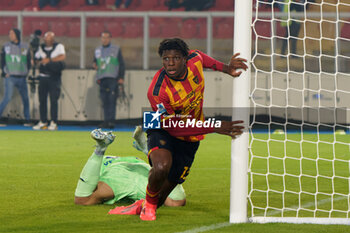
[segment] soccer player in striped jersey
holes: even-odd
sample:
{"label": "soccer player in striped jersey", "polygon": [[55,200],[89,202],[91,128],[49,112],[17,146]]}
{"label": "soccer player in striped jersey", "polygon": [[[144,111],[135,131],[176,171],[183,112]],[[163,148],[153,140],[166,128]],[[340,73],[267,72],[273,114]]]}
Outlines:
{"label": "soccer player in striped jersey", "polygon": [[[162,121],[168,121],[169,125],[173,122],[177,122],[189,120],[200,121],[204,121],[203,109],[204,85],[204,80],[203,69],[208,68],[225,73],[233,77],[237,77],[243,72],[236,69],[247,70],[246,60],[238,57],[239,53],[233,55],[228,65],[212,58],[198,50],[190,50],[185,42],[178,38],[172,39],[165,39],[160,44],[158,52],[162,60],[163,67],[156,73],[152,81],[148,90],[148,98],[153,110],[159,114],[162,113]],[[242,121],[235,121],[231,122],[221,122],[220,126],[216,127],[196,127],[196,125],[191,127],[180,127],[180,123],[176,126],[158,129],[148,129],[147,132],[148,137],[149,161],[152,167],[149,174],[148,184],[146,192],[146,198],[142,205],[142,210],[139,215],[142,220],[151,221],[156,219],[156,209],[163,204],[169,194],[177,185],[184,182],[192,164],[194,157],[199,145],[199,141],[203,139],[205,134],[216,132],[220,134],[228,135],[234,138],[242,133],[243,128]]]}

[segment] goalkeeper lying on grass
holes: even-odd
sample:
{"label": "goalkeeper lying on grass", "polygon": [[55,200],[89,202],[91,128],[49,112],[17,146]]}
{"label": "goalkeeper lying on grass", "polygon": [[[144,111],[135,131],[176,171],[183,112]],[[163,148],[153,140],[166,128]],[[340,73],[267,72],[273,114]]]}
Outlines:
{"label": "goalkeeper lying on grass", "polygon": [[[100,129],[96,129],[91,132],[91,137],[97,142],[95,150],[85,165],[81,173],[75,192],[75,204],[80,205],[113,204],[121,200],[129,200],[133,201],[145,198],[145,194],[150,166],[142,160],[136,157],[103,156],[107,148],[114,140],[116,136],[109,132],[104,132]],[[185,193],[181,185],[178,185],[168,197],[163,205],[168,206],[182,206],[186,204]],[[146,138],[140,127],[137,127],[133,135],[135,139],[134,146],[139,150],[147,154]],[[108,213],[114,214],[113,209]],[[124,214],[119,211],[118,214]]]}

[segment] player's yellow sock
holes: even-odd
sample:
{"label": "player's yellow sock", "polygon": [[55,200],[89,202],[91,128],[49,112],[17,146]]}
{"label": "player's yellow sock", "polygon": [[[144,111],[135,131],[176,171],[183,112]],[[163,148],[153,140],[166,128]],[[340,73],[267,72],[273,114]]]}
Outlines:
{"label": "player's yellow sock", "polygon": [[75,193],[75,196],[80,197],[86,197],[91,195],[95,189],[97,185],[100,175],[100,170],[103,157],[103,154],[99,155],[98,155],[94,152],[88,160],[83,169],[80,175],[80,178],[77,185]]}

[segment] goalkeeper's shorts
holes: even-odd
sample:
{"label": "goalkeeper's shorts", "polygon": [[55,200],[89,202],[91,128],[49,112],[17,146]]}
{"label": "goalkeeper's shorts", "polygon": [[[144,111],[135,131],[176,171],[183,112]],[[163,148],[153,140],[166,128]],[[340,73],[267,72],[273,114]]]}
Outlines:
{"label": "goalkeeper's shorts", "polygon": [[[199,142],[190,142],[181,140],[174,137],[169,134],[169,133],[162,129],[147,129],[148,143],[148,147],[150,152],[159,149],[166,149],[170,151],[172,155],[172,165],[167,179],[171,182],[179,184],[183,183],[188,175],[197,150],[199,146]],[[149,162],[152,167],[152,162],[149,156]]]}

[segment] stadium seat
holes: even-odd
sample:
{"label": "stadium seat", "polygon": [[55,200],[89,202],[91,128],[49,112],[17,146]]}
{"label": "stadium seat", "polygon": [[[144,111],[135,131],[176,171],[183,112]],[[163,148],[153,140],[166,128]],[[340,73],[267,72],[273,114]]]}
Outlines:
{"label": "stadium seat", "polygon": [[102,5],[94,6],[95,5],[90,6],[92,5],[84,5],[80,7],[75,10],[82,11],[102,11],[111,10],[105,7],[107,6]]}
{"label": "stadium seat", "polygon": [[[139,8],[140,2],[141,1],[133,0],[128,8],[124,9],[127,11],[131,11],[136,10]],[[141,0],[144,1],[152,1],[150,0]]]}
{"label": "stadium seat", "polygon": [[[255,30],[256,36],[271,37],[271,24],[270,22],[260,21],[259,20],[255,22]],[[255,36],[255,34],[252,35]]]}
{"label": "stadium seat", "polygon": [[276,33],[279,37],[280,36],[284,37],[286,32],[286,27],[281,26],[281,23],[280,22],[276,22]]}
{"label": "stadium seat", "polygon": [[68,24],[68,31],[67,35],[70,37],[80,37],[80,21],[74,21]]}
{"label": "stadium seat", "polygon": [[[115,0],[105,0],[105,6],[107,10],[116,10],[115,5]],[[122,10],[124,9],[118,9],[118,11]]]}
{"label": "stadium seat", "polygon": [[149,29],[149,34],[151,38],[156,38],[160,37],[161,33],[161,24],[163,20],[160,18],[151,18],[149,22],[150,22]]}
{"label": "stadium seat", "polygon": [[7,10],[13,6],[14,2],[12,1],[10,1],[0,0],[0,9],[3,10]]}
{"label": "stadium seat", "polygon": [[5,7],[6,5],[10,5],[8,1],[4,0],[0,0],[0,5],[1,7]]}
{"label": "stadium seat", "polygon": [[86,33],[87,37],[100,37],[102,31],[104,31],[104,24],[105,23],[101,22],[95,21],[97,22],[93,22],[87,23],[87,31]]}
{"label": "stadium seat", "polygon": [[123,35],[123,37],[128,38],[133,38],[142,37],[143,35],[143,20],[141,19],[130,19],[129,21],[128,19],[124,26],[125,31]]}
{"label": "stadium seat", "polygon": [[175,18],[168,18],[166,19],[165,19],[161,26],[162,29],[161,34],[163,36],[160,36],[166,38],[171,37],[178,37],[180,33],[179,30],[179,26],[181,19]]}
{"label": "stadium seat", "polygon": [[59,11],[61,6],[62,7],[69,3],[67,1],[69,0],[60,0],[57,6],[53,7],[51,5],[47,5],[41,9],[39,9],[39,0],[32,0],[32,10],[37,11],[35,10],[46,11]]}
{"label": "stadium seat", "polygon": [[343,38],[350,39],[350,24],[348,23],[344,23],[341,29],[341,38]]}
{"label": "stadium seat", "polygon": [[105,20],[105,18],[101,17],[87,17],[86,20],[87,25],[88,24],[96,22],[104,22]]}
{"label": "stadium seat", "polygon": [[24,6],[32,5],[32,0],[14,0],[14,4],[16,4]]}
{"label": "stadium seat", "polygon": [[145,1],[141,1],[139,6],[138,6],[137,10],[144,11],[148,11],[152,10],[158,6],[159,5],[159,1],[157,0],[143,0]]}
{"label": "stadium seat", "polygon": [[22,35],[27,36],[31,35],[33,33],[32,24],[30,21],[24,20],[23,19],[22,31]]}
{"label": "stadium seat", "polygon": [[114,37],[122,37],[122,36],[124,32],[123,22],[120,20],[114,20],[114,21],[107,23],[106,24],[106,29],[111,32],[113,38]]}
{"label": "stadium seat", "polygon": [[115,5],[115,0],[105,0],[105,4],[108,5]]}
{"label": "stadium seat", "polygon": [[[34,28],[42,25],[38,25],[38,22],[44,21],[43,22],[48,20],[49,19],[53,20],[51,18],[35,17],[23,17],[23,35],[27,36],[31,35],[34,31],[34,30],[39,29],[43,31],[43,33],[47,32],[42,30],[42,27]],[[48,27],[45,29],[48,30]]]}
{"label": "stadium seat", "polygon": [[59,21],[54,21],[52,22],[51,22],[50,26],[50,30],[54,32],[56,36],[66,36],[67,34],[67,26],[65,22]]}
{"label": "stadium seat", "polygon": [[225,18],[220,21],[215,23],[215,19],[213,24],[214,26],[214,38],[225,39],[232,39],[233,37],[233,32],[234,30],[233,25],[234,27],[233,19],[231,18]]}
{"label": "stadium seat", "polygon": [[[139,1],[137,0],[133,0],[128,8],[120,8],[116,9],[115,6],[115,0],[106,0],[104,6],[105,6],[107,10],[124,11],[130,11],[139,10]],[[145,2],[151,1],[153,0],[145,0]]]}
{"label": "stadium seat", "polygon": [[69,0],[60,0],[57,6],[60,8],[68,4],[72,4],[70,3],[76,1],[76,0],[73,1]]}
{"label": "stadium seat", "polygon": [[169,8],[165,5],[165,1],[167,0],[159,0],[158,5],[152,10],[159,11],[167,11],[168,9]]}
{"label": "stadium seat", "polygon": [[0,20],[0,35],[8,35],[9,32],[11,28],[14,28],[16,23],[16,19],[13,17],[1,17]]}
{"label": "stadium seat", "polygon": [[48,21],[47,23],[48,19],[47,18],[43,18],[43,20],[37,21],[33,21],[31,22],[32,26],[32,29],[33,31],[39,29],[43,32],[43,34],[47,32],[48,30],[49,32]]}
{"label": "stadium seat", "polygon": [[68,1],[68,4],[67,5],[78,7],[80,6],[84,6],[85,4],[85,0],[75,0],[73,1]]}
{"label": "stadium seat", "polygon": [[39,5],[39,0],[32,0],[32,3],[33,7],[38,7]]}
{"label": "stadium seat", "polygon": [[215,5],[211,10],[226,11],[233,11],[234,9],[234,0],[216,0]]}
{"label": "stadium seat", "polygon": [[[41,28],[33,28],[33,24],[33,23],[37,25],[34,25],[35,26],[37,26],[38,22],[45,21],[43,17],[29,17],[25,16],[27,17],[23,17],[23,35],[27,36],[33,33],[34,30],[39,29],[41,30]],[[44,30],[43,33],[45,33]]]}
{"label": "stadium seat", "polygon": [[111,10],[111,9],[106,7],[106,4],[104,0],[98,0],[99,4],[97,5],[86,5],[84,1],[84,4],[80,6],[77,10],[82,11],[104,11]]}
{"label": "stadium seat", "polygon": [[75,1],[70,1],[66,4],[62,6],[60,6],[60,10],[63,11],[73,11],[78,10],[81,8],[79,7],[85,6],[85,0],[73,0]]}
{"label": "stadium seat", "polygon": [[12,5],[8,4],[9,5],[5,8],[8,10],[22,10],[27,7],[31,5],[32,5],[32,0],[14,0]]}
{"label": "stadium seat", "polygon": [[203,39],[207,38],[207,20],[204,18],[199,18],[198,20],[197,18],[198,30],[199,30],[198,33],[197,38]]}
{"label": "stadium seat", "polygon": [[186,38],[184,39],[192,38],[196,38],[198,34],[198,29],[196,20],[192,19],[186,19],[182,21],[181,29],[180,30],[180,34],[181,38]]}

